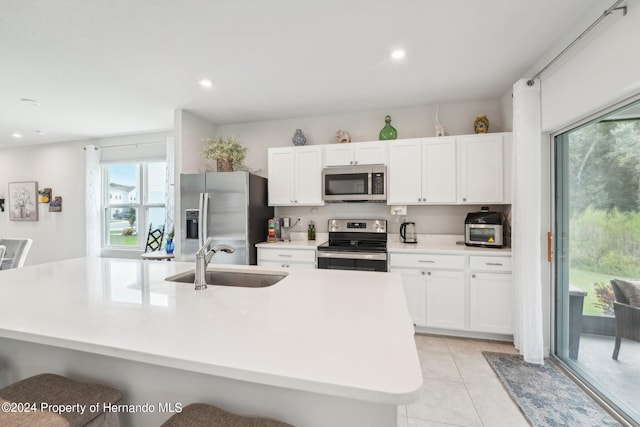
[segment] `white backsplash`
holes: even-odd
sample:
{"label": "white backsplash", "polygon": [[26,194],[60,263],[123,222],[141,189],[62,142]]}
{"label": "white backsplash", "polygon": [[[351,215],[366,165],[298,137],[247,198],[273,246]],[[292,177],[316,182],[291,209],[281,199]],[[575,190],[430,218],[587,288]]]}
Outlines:
{"label": "white backsplash", "polygon": [[[330,219],[384,219],[388,220],[387,229],[390,234],[398,234],[401,222],[411,221],[416,223],[416,230],[417,234],[434,235],[464,235],[464,223],[467,213],[480,211],[481,205],[467,205],[407,206],[407,216],[399,216],[391,215],[391,206],[381,203],[332,203],[324,206],[314,207],[275,207],[275,217],[290,217],[294,223],[300,217],[300,222],[292,231],[292,240],[306,240],[306,234],[309,221],[313,220],[316,225],[316,239],[320,242],[325,241],[320,239],[319,234],[328,232],[327,224]],[[510,205],[489,205],[490,210],[503,212],[509,217]],[[299,233],[304,237],[298,239],[293,236]]]}

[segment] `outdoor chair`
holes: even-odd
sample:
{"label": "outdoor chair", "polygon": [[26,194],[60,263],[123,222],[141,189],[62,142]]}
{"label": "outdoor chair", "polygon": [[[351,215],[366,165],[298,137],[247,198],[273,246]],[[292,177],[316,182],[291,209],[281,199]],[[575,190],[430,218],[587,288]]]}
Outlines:
{"label": "outdoor chair", "polygon": [[640,342],[640,306],[636,306],[640,301],[640,286],[636,287],[633,283],[617,279],[611,280],[611,282],[615,297],[615,302],[613,303],[616,322],[616,337],[614,350],[612,356],[614,360],[618,359],[619,352],[622,338],[628,339]]}
{"label": "outdoor chair", "polygon": [[164,224],[154,230],[152,224],[150,224],[145,248],[144,252],[161,250],[164,236]]}

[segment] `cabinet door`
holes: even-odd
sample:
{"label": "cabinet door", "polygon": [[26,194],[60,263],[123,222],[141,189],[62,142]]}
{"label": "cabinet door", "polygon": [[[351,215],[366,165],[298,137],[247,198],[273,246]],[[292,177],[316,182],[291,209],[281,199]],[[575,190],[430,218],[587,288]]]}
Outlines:
{"label": "cabinet door", "polygon": [[370,142],[356,143],[352,145],[353,151],[353,156],[354,164],[360,165],[365,164],[387,164],[386,153],[387,144],[383,142],[374,141],[376,142]]}
{"label": "cabinet door", "polygon": [[390,272],[401,274],[404,291],[409,313],[414,324],[418,326],[425,326],[425,280],[421,270],[413,269],[395,268],[391,267]]}
{"label": "cabinet door", "polygon": [[388,182],[388,192],[387,203],[391,205],[396,204],[418,204],[422,203],[422,190],[421,186],[422,178],[422,156],[421,158],[422,143],[422,139],[408,139],[396,141],[389,147]]}
{"label": "cabinet door", "polygon": [[294,147],[286,148],[273,148],[268,150],[268,197],[270,206],[275,206],[292,205],[294,200]]}
{"label": "cabinet door", "polygon": [[429,138],[424,140],[422,148],[422,194],[423,202],[432,203],[455,203],[457,200],[457,166],[455,137],[447,138]]}
{"label": "cabinet door", "polygon": [[504,203],[503,174],[503,134],[485,134],[483,135],[469,136],[457,138],[459,157],[459,176],[460,184],[459,201],[463,203]]}
{"label": "cabinet door", "polygon": [[322,147],[319,146],[299,147],[295,148],[296,152],[295,163],[294,204],[299,205],[324,205],[322,194]]}
{"label": "cabinet door", "polygon": [[470,329],[474,331],[507,334],[513,334],[513,309],[514,303],[513,299],[512,278],[511,274],[505,273],[501,274],[495,273],[471,273],[470,282]]}
{"label": "cabinet door", "polygon": [[466,298],[465,287],[465,276],[463,271],[435,271],[426,271],[426,325],[429,327],[434,327],[450,329],[465,329]]}
{"label": "cabinet door", "polygon": [[342,143],[344,144],[331,145],[325,146],[325,166],[336,166],[353,165],[353,151],[349,143]]}

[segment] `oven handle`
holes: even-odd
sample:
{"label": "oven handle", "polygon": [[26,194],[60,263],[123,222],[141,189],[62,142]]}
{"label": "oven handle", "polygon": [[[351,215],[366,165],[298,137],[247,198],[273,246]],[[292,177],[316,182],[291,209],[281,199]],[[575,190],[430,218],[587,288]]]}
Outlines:
{"label": "oven handle", "polygon": [[349,259],[376,260],[380,260],[387,261],[387,253],[370,254],[355,252],[334,252],[318,251],[317,258],[326,258]]}

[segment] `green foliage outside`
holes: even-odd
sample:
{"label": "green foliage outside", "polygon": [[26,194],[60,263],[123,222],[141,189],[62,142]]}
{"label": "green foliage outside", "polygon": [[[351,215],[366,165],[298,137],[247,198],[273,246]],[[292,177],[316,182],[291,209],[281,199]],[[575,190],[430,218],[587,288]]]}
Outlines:
{"label": "green foliage outside", "polygon": [[583,313],[597,315],[612,315],[611,304],[614,297],[609,283],[612,278],[640,278],[640,120],[610,120],[592,124],[569,133],[569,206],[570,224],[569,237],[570,259],[570,284],[587,291]]}

